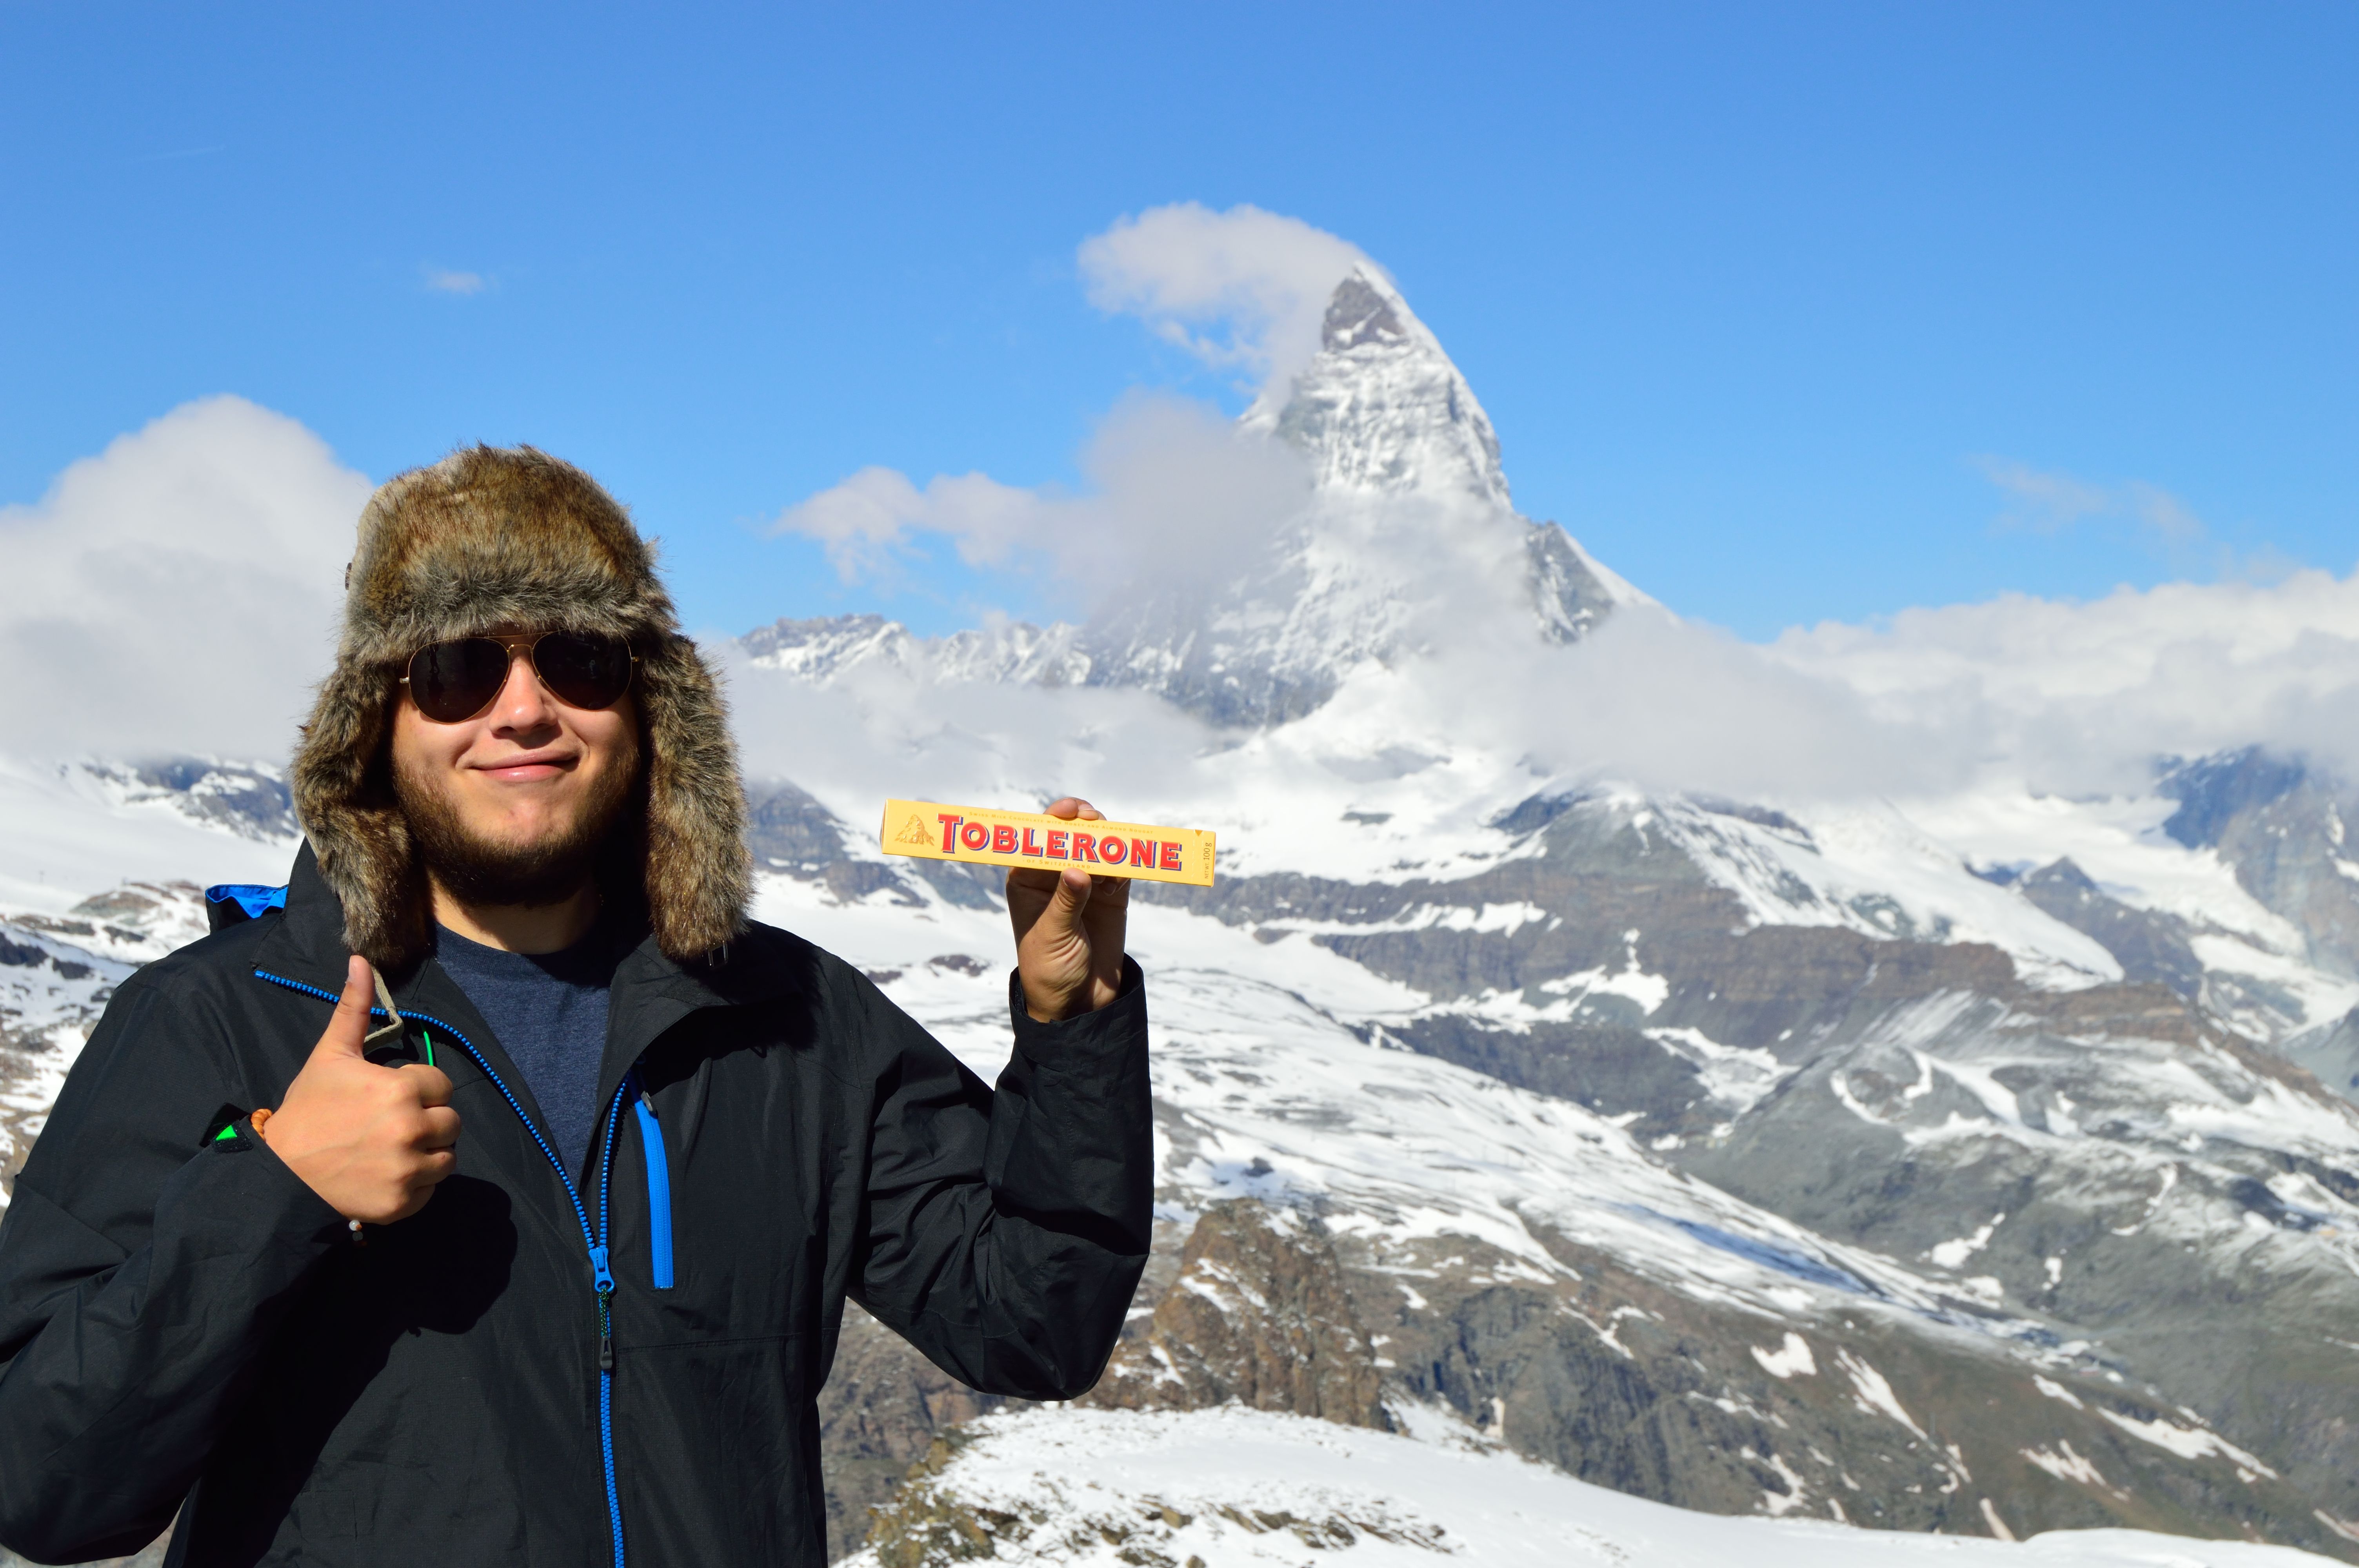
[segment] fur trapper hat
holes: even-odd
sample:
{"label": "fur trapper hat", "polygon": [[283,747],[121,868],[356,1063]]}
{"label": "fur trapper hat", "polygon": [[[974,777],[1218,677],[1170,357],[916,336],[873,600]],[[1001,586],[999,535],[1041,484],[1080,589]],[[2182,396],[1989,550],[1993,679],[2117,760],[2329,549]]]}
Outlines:
{"label": "fur trapper hat", "polygon": [[431,949],[432,917],[425,871],[392,790],[388,741],[400,675],[419,647],[507,625],[625,637],[639,658],[632,685],[644,740],[644,826],[618,830],[636,863],[624,870],[644,896],[647,919],[663,952],[680,962],[699,958],[728,941],[743,925],[750,879],[743,790],[716,678],[679,625],[648,546],[619,504],[583,471],[534,449],[474,447],[386,481],[361,513],[336,667],[321,687],[293,763],[292,800],[327,882],[342,901],[348,947],[397,975]]}

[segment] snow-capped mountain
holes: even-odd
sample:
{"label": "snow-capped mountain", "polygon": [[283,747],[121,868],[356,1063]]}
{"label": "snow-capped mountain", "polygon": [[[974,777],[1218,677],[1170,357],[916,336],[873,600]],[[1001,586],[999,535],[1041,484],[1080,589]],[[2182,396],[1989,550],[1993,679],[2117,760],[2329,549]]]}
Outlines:
{"label": "snow-capped mountain", "polygon": [[[1359,1551],[1418,1552],[1419,1519],[1473,1542],[1488,1526],[1418,1493],[1391,1541],[1351,1507],[1314,1509],[1321,1452],[1416,1467],[1398,1444],[1472,1443],[1504,1487],[1613,1560],[1662,1536],[1509,1454],[1634,1496],[1706,1510],[1993,1537],[2116,1527],[2280,1541],[2359,1562],[2359,855],[2343,843],[2359,794],[2316,768],[2259,752],[2158,762],[2145,789],[2068,799],[1979,779],[1925,797],[1745,800],[1567,765],[1553,738],[1593,719],[1554,694],[1625,632],[1672,622],[1558,527],[1514,513],[1495,434],[1472,390],[1388,281],[1363,268],[1335,288],[1315,359],[1245,412],[1234,438],[1294,454],[1301,503],[1236,558],[1118,590],[1082,625],[998,625],[929,641],[875,615],[779,622],[741,640],[733,697],[754,772],[759,914],[847,955],[988,1076],[1004,1053],[1006,917],[992,877],[880,855],[870,825],[885,794],[1021,804],[1078,786],[1129,816],[1216,826],[1224,849],[1215,888],[1136,890],[1132,940],[1156,987],[1159,1238],[1131,1326],[1086,1414],[1103,1451],[1233,1439],[1266,1458],[1157,1492],[1107,1468],[1086,1508],[1070,1488],[1024,1492],[984,1461],[1049,1465],[1058,1415],[996,1414],[965,1460],[940,1450],[883,1528],[878,1561],[931,1563],[936,1525],[1020,1562],[1112,1509],[1169,1509],[1129,1561],[1260,1562],[1249,1529],[1208,1544],[1223,1509],[1346,1522]],[[0,767],[0,1112],[22,1145],[114,979],[195,929],[195,882],[279,880],[295,840],[283,784],[267,766],[116,761]],[[938,1436],[1004,1405],[959,1390],[855,1313],[824,1405],[834,1543],[842,1552]],[[1746,1561],[1799,1534],[1697,1524],[1693,1561]]]}
{"label": "snow-capped mountain", "polygon": [[1168,582],[1158,577],[1129,586],[1082,626],[1016,624],[927,641],[874,615],[781,622],[749,634],[744,645],[756,663],[821,681],[879,664],[937,679],[1141,687],[1223,726],[1280,724],[1320,708],[1354,670],[1390,664],[1429,643],[1438,632],[1430,611],[1447,595],[1455,613],[1519,620],[1550,643],[1575,642],[1615,607],[1645,597],[1588,556],[1558,524],[1531,523],[1513,513],[1491,421],[1438,342],[1387,282],[1364,269],[1339,285],[1325,313],[1321,350],[1282,401],[1265,395],[1237,423],[1239,442],[1277,441],[1303,460],[1310,481],[1302,506],[1246,559]]}

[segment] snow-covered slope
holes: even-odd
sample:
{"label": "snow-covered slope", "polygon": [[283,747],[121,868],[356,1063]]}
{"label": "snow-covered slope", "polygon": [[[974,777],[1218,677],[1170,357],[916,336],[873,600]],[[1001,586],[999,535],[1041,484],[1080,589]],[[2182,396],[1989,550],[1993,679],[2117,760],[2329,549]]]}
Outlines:
{"label": "snow-covered slope", "polygon": [[884,1517],[875,1546],[851,1560],[855,1568],[939,1568],[981,1556],[1001,1563],[1113,1568],[1147,1563],[1244,1568],[1336,1560],[1357,1568],[1419,1568],[1444,1560],[1514,1568],[1593,1563],[1625,1568],[1870,1568],[1933,1562],[1961,1568],[2285,1568],[2330,1561],[2291,1549],[2115,1530],[2049,1531],[2021,1543],[1867,1533],[1822,1523],[1715,1518],[1672,1509],[1577,1481],[1500,1450],[1440,1412],[1416,1412],[1408,1436],[1348,1429],[1297,1416],[1228,1408],[1159,1413],[1064,1410],[984,1418],[930,1459]]}

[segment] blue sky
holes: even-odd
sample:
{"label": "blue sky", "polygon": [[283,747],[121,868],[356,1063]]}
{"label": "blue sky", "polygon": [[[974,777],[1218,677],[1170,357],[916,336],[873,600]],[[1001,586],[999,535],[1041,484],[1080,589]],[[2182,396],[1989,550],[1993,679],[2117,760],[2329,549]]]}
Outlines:
{"label": "blue sky", "polygon": [[356,468],[379,478],[466,439],[528,440],[583,462],[662,535],[689,621],[732,632],[777,616],[876,607],[941,631],[995,606],[1038,615],[1063,607],[1037,579],[967,569],[947,553],[897,590],[839,581],[812,544],[763,532],[782,509],[866,466],[1071,485],[1091,429],[1135,387],[1241,405],[1236,381],[1088,303],[1074,251],[1121,216],[1168,202],[1252,203],[1342,235],[1388,267],[1491,410],[1523,511],[1564,521],[1599,557],[1677,609],[1748,635],[2019,590],[2049,596],[2359,560],[2354,53],[2359,9],[2327,5],[734,7],[0,4],[0,502],[36,500],[63,466],[191,398],[231,391],[304,422]]}

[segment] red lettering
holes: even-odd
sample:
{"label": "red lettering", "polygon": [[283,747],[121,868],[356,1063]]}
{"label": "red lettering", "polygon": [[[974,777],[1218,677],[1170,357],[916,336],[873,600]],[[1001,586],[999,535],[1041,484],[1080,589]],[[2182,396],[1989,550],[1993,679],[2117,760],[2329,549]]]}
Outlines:
{"label": "red lettering", "polygon": [[1041,849],[1035,840],[1035,828],[1027,825],[1023,830],[1023,835],[1021,853],[1027,856],[1038,857],[1041,855]]}
{"label": "red lettering", "polygon": [[973,822],[966,822],[962,828],[960,835],[961,842],[966,849],[973,851],[984,851],[990,844],[992,836],[988,827],[984,824]]}
{"label": "red lettering", "polygon": [[1159,869],[1169,871],[1179,872],[1182,870],[1181,860],[1181,845],[1176,841],[1160,841]]}
{"label": "red lettering", "polygon": [[1071,858],[1078,860],[1096,860],[1094,835],[1076,831],[1071,834]]}
{"label": "red lettering", "polygon": [[1130,861],[1134,868],[1146,869],[1156,869],[1158,857],[1155,841],[1132,838],[1129,847]]}
{"label": "red lettering", "polygon": [[1125,860],[1125,842],[1119,837],[1108,836],[1099,843],[1099,853],[1103,863],[1110,865],[1122,865]]}
{"label": "red lettering", "polygon": [[1015,828],[1011,825],[998,824],[993,826],[991,836],[991,849],[994,853],[1008,854],[1016,852],[1016,837]]}
{"label": "red lettering", "polygon": [[963,817],[946,814],[938,816],[938,821],[943,826],[942,847],[947,853],[955,853],[959,840],[959,828]]}
{"label": "red lettering", "polygon": [[1048,858],[1068,858],[1066,845],[1069,836],[1066,831],[1051,830],[1047,834],[1045,853]]}

